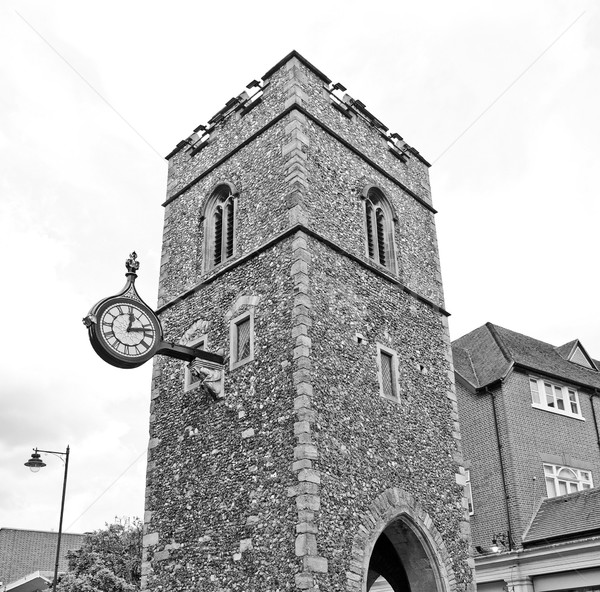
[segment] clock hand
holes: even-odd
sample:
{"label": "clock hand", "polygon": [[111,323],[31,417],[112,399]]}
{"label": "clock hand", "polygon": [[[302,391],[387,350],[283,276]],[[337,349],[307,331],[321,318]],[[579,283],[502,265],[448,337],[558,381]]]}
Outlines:
{"label": "clock hand", "polygon": [[130,327],[132,328],[128,329],[128,332],[143,332],[145,333],[147,329],[142,327]]}
{"label": "clock hand", "polygon": [[129,322],[128,326],[126,330],[128,332],[130,332],[132,328],[132,325],[135,319],[135,317],[133,313],[129,313]]}

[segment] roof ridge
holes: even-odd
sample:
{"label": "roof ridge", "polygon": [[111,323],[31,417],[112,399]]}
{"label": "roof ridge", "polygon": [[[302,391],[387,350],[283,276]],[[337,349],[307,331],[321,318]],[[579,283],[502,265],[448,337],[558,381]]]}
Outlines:
{"label": "roof ridge", "polygon": [[497,331],[496,327],[490,322],[486,322],[485,326],[487,327],[493,338],[507,362],[512,362],[514,361],[509,349],[504,343]]}
{"label": "roof ridge", "polygon": [[522,541],[525,541],[540,511],[543,504],[548,498],[543,496],[536,505],[528,522],[521,536]]}
{"label": "roof ridge", "polygon": [[473,372],[473,374],[477,382],[478,387],[480,383],[480,380],[473,362],[470,352],[467,348],[462,348],[465,352],[469,361],[469,363]]}

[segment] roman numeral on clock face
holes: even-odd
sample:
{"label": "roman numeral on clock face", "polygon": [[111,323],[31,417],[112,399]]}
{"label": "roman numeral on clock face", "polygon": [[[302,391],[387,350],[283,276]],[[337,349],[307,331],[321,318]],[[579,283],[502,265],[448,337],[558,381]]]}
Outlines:
{"label": "roman numeral on clock face", "polygon": [[100,338],[102,347],[116,360],[121,363],[142,361],[156,345],[158,336],[152,313],[147,312],[142,306],[124,299],[123,301],[114,300],[108,303],[100,315],[96,329],[98,338]]}

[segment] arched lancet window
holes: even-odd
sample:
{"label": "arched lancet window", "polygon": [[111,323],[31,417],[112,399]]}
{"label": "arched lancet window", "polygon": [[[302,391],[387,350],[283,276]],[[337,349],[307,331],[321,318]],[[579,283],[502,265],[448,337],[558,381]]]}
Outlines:
{"label": "arched lancet window", "polygon": [[220,184],[213,191],[205,206],[204,215],[205,232],[204,237],[204,269],[207,270],[217,266],[233,257],[235,250],[235,213],[236,205],[235,201],[236,193],[235,189],[229,184]]}
{"label": "arched lancet window", "polygon": [[396,267],[394,243],[394,218],[392,208],[382,191],[376,187],[370,186],[364,189],[362,196],[365,204],[365,219],[366,253],[369,258],[392,271],[396,271]]}

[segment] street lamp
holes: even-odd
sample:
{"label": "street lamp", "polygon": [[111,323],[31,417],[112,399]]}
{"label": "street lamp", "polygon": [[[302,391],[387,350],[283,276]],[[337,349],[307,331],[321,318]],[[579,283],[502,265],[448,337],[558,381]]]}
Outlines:
{"label": "street lamp", "polygon": [[24,465],[30,468],[31,472],[37,472],[46,465],[40,458],[40,452],[51,454],[59,457],[64,463],[64,476],[62,494],[60,515],[58,535],[53,585],[53,592],[56,592],[60,552],[65,496],[68,470],[68,466],[70,447],[67,446],[66,451],[62,452],[43,450],[35,448],[29,460]]}

